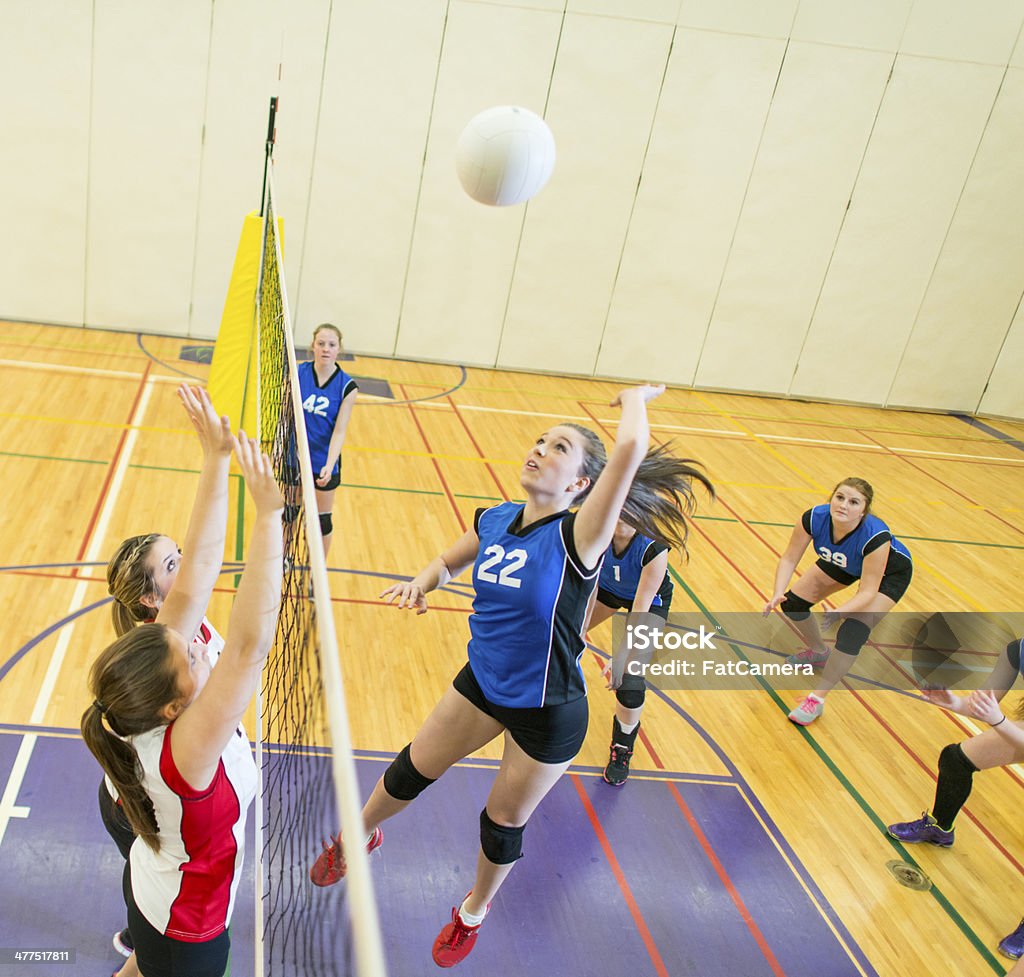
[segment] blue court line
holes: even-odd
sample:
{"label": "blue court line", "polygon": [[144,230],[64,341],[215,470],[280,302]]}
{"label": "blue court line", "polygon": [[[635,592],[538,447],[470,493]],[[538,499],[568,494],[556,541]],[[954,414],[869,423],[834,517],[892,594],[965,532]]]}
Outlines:
{"label": "blue court line", "polygon": [[962,421],[970,426],[980,430],[994,438],[1019,450],[1024,451],[1024,442],[986,423],[975,417],[969,415],[958,413],[953,413],[952,416]]}

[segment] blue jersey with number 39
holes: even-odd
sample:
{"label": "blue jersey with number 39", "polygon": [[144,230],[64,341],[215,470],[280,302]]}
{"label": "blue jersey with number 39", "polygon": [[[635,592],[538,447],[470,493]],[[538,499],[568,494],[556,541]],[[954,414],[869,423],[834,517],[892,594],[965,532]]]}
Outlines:
{"label": "blue jersey with number 39", "polygon": [[[322,386],[318,382],[312,361],[306,361],[298,366],[300,392],[304,413],[313,471],[315,477],[326,463],[331,438],[343,399],[358,388],[355,380],[336,365],[334,372]],[[340,467],[340,457],[331,474],[337,473]]]}
{"label": "blue jersey with number 39", "polygon": [[864,557],[888,541],[891,547],[890,562],[894,553],[911,560],[908,548],[894,536],[882,520],[871,514],[866,514],[856,528],[838,540],[834,539],[829,504],[825,503],[814,507],[804,514],[803,521],[804,528],[812,538],[815,551],[819,559],[843,571],[852,578],[859,579],[862,574]]}
{"label": "blue jersey with number 39", "polygon": [[515,708],[531,708],[570,702],[587,694],[580,659],[585,646],[582,634],[588,607],[601,567],[584,568],[572,541],[575,513],[559,512],[522,527],[523,504],[507,502],[476,513],[475,527],[480,543],[473,574],[475,594],[470,625],[469,660],[474,676],[490,703]]}

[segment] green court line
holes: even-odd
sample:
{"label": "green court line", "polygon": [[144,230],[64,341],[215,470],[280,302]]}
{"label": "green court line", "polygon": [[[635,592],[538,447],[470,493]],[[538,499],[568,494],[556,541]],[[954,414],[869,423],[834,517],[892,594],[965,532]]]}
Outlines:
{"label": "green court line", "polygon": [[[872,823],[906,863],[923,872],[901,843],[887,834],[885,824],[828,754],[805,727],[794,724],[794,728],[803,738]],[[935,884],[928,891],[997,975],[1005,977],[1005,971],[984,943],[970,927]],[[714,616],[706,607],[674,568],[670,564],[668,572],[707,618],[728,640],[728,636]],[[787,716],[790,711],[774,689],[760,676],[752,676],[767,693],[782,713]],[[730,647],[740,659],[749,663],[749,659],[739,647],[730,642]]]}
{"label": "green court line", "polygon": [[75,463],[79,463],[99,465],[105,465],[109,463],[105,461],[87,459],[60,457],[62,456],[39,455],[23,453],[0,451],[0,456],[7,457]]}

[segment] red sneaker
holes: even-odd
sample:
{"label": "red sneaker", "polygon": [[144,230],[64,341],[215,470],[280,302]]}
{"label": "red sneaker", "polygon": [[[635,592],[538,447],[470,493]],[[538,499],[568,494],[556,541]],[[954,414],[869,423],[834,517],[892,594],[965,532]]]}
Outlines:
{"label": "red sneaker", "polygon": [[[324,887],[333,885],[345,877],[347,870],[341,834],[331,843],[323,843],[323,850],[314,863],[309,872],[310,878],[314,885]],[[383,831],[378,825],[366,844],[366,850],[368,854],[380,847],[383,840]]]}
{"label": "red sneaker", "polygon": [[[461,962],[473,949],[482,923],[471,927],[464,923],[459,913],[461,906],[452,908],[452,922],[443,927],[433,945],[432,956],[435,964],[443,968],[450,968]],[[485,913],[489,911],[492,905],[488,902]]]}

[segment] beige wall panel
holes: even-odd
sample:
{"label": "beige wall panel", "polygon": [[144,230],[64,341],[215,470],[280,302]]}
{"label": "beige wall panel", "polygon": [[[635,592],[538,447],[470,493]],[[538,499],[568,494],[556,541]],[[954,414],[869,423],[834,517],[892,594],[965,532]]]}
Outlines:
{"label": "beige wall panel", "polygon": [[894,52],[898,50],[913,0],[858,0],[852,3],[847,0],[802,0],[793,25],[791,39]]}
{"label": "beige wall panel", "polygon": [[953,60],[972,61],[1005,65],[1013,50],[1024,16],[1024,8],[1019,0],[985,0],[979,3],[966,3],[961,0],[915,0],[901,44],[902,53]]}
{"label": "beige wall panel", "polygon": [[197,0],[173,6],[153,0],[133,3],[97,0],[95,7],[91,154],[85,323],[95,326],[183,335],[187,334],[196,226],[203,113],[210,37],[211,3]]}
{"label": "beige wall panel", "polygon": [[785,49],[784,41],[715,32],[678,30],[655,123],[597,363],[597,374],[688,384],[692,382]]}
{"label": "beige wall panel", "polygon": [[1018,34],[1013,53],[1010,62],[1010,66],[1024,68],[1024,31]]}
{"label": "beige wall panel", "polygon": [[702,29],[769,37],[785,38],[789,36],[799,0],[698,0],[682,0],[678,20],[680,26]]}
{"label": "beige wall panel", "polygon": [[[1024,290],[1024,185],[1021,149],[1024,145],[1024,70],[1010,69],[1002,85],[900,366],[888,400],[889,404],[973,411],[977,408]],[[1024,360],[1019,361],[1019,375],[1024,374]]]}
{"label": "beige wall panel", "polygon": [[0,176],[3,182],[6,229],[0,247],[0,315],[7,318],[79,324],[83,322],[88,146],[91,6],[71,0],[50,4],[14,4],[3,15],[3,55],[0,59],[0,91],[4,92],[3,151],[0,155]]}
{"label": "beige wall panel", "polygon": [[1021,302],[996,362],[981,402],[977,409],[979,413],[1024,419],[1024,337],[1024,302]]}
{"label": "beige wall panel", "polygon": [[629,19],[646,20],[672,24],[676,23],[681,0],[567,0],[566,8],[569,13],[592,14]]}
{"label": "beige wall panel", "polygon": [[[278,92],[278,68],[282,52],[281,4],[274,0],[222,0],[214,5],[201,167],[193,285],[189,336],[214,339],[218,330],[244,215],[259,210],[263,163],[263,151],[270,97]],[[293,130],[288,118],[295,105],[283,104],[280,130],[290,138]],[[290,7],[293,23],[312,3],[308,0]]]}
{"label": "beige wall panel", "polygon": [[790,42],[697,370],[696,383],[704,386],[783,393],[788,391],[882,95],[893,57],[887,53]]}
{"label": "beige wall panel", "polygon": [[[448,16],[440,74],[437,83],[396,350],[399,356],[434,358],[494,366],[524,212],[523,207],[491,208],[471,200],[461,189],[455,171],[455,147],[462,129],[474,115],[494,105],[519,104],[542,115],[561,22],[558,13],[452,2]],[[548,207],[555,187],[549,185],[530,207]]]}
{"label": "beige wall panel", "polygon": [[666,25],[568,15],[563,29],[547,118],[560,148],[554,175],[537,208],[531,207],[525,224],[499,354],[500,365],[574,373],[593,372],[653,121],[674,29]]}
{"label": "beige wall panel", "polygon": [[[308,224],[300,273],[300,289],[293,302],[297,340],[306,342],[319,321],[334,321],[344,332],[346,345],[353,350],[390,354],[394,348],[444,20],[444,3],[387,0],[334,7],[334,17],[345,16],[341,24],[332,26],[316,150]],[[457,360],[457,349],[447,354]]]}
{"label": "beige wall panel", "polygon": [[997,67],[900,57],[890,79],[790,392],[797,395],[842,399],[879,404],[885,400],[973,159],[1003,71]]}

